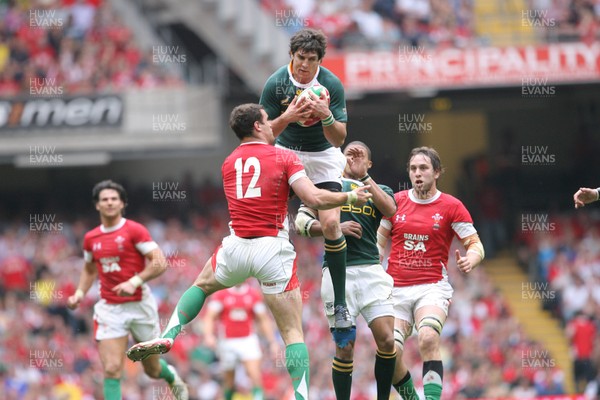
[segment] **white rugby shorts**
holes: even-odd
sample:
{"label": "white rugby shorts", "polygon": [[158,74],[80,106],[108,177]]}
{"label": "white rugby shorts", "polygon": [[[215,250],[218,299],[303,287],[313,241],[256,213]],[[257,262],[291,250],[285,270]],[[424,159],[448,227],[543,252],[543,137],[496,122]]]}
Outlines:
{"label": "white rugby shorts", "polygon": [[[324,182],[335,182],[341,185],[341,178],[347,161],[340,148],[331,147],[323,151],[316,152],[298,151],[291,149],[298,156],[304,167],[308,177],[315,185]],[[287,148],[277,144],[276,147]]]}
{"label": "white rugby shorts", "polygon": [[393,287],[394,310],[395,318],[407,321],[412,324],[414,323],[414,313],[420,308],[424,306],[435,306],[441,309],[447,317],[453,292],[453,288],[445,278],[435,283],[424,284],[402,287]]}
{"label": "white rugby shorts", "polygon": [[246,239],[231,235],[224,238],[221,245],[213,255],[211,261],[216,280],[223,285],[231,287],[243,282],[250,277],[254,277],[259,281],[263,294],[277,294],[300,287],[296,272],[296,252],[288,238],[266,236],[252,239]]}
{"label": "white rugby shorts", "polygon": [[258,337],[254,334],[248,335],[250,336],[235,338],[224,338],[219,340],[219,344],[217,349],[219,356],[219,361],[221,369],[226,371],[235,369],[236,365],[241,361],[256,360],[262,358],[262,353]]}
{"label": "white rugby shorts", "polygon": [[[348,266],[346,269],[346,299],[347,307],[351,317],[352,322],[356,327],[356,319],[358,315],[362,315],[368,325],[376,318],[386,316],[394,316],[392,295],[393,279],[383,268],[379,263],[373,265],[366,265]],[[330,273],[328,268],[323,268],[323,272],[321,290],[321,295],[330,327],[334,328],[334,297],[333,286]]]}
{"label": "white rugby shorts", "polygon": [[160,333],[159,319],[157,303],[147,284],[142,285],[142,297],[141,301],[135,301],[117,304],[111,304],[102,299],[95,304],[94,309],[94,331],[95,339],[99,341],[127,336],[131,333],[136,342],[146,341],[158,337]]}

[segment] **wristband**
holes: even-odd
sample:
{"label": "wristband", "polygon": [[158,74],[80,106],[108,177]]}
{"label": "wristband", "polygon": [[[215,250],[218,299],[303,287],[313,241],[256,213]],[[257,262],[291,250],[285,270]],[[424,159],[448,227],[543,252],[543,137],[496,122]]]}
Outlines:
{"label": "wristband", "polygon": [[369,174],[367,173],[364,177],[359,179],[360,182],[364,182],[369,179],[371,178]]}
{"label": "wristband", "polygon": [[330,115],[324,119],[321,120],[322,126],[326,127],[334,124],[336,120],[335,119],[333,116],[333,113],[330,113]]}
{"label": "wristband", "polygon": [[348,197],[347,199],[347,203],[351,205],[353,205],[357,202],[358,198],[358,196],[356,192],[352,191],[350,192],[346,192]]}
{"label": "wristband", "polygon": [[85,293],[80,289],[77,289],[74,294],[77,299],[80,300],[84,298],[85,297]]}
{"label": "wristband", "polygon": [[143,284],[144,282],[141,277],[138,276],[140,275],[135,275],[129,279],[128,282],[132,284],[135,288],[137,288]]}

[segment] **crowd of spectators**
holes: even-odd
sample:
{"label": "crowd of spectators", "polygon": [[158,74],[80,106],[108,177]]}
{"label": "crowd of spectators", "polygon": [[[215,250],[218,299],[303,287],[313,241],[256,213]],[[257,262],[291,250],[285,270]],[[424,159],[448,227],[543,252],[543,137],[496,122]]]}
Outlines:
{"label": "crowd of spectators", "polygon": [[[323,1],[309,0],[261,0],[262,6],[275,16],[276,25],[284,27],[293,32],[307,26],[321,28],[329,38],[331,47],[342,50],[396,50],[403,46],[423,48],[470,47],[487,45],[491,40],[476,29],[477,12],[474,0],[327,0]],[[539,28],[540,38],[547,41],[582,41],[590,43],[598,39],[600,22],[600,3],[595,0],[524,0],[520,2],[507,2],[498,0],[496,4],[498,15],[511,13],[517,23]]]}
{"label": "crowd of spectators", "polygon": [[82,93],[118,92],[125,88],[143,88],[167,85],[178,85],[182,82],[176,73],[153,61],[152,50],[144,51],[137,47],[131,31],[111,8],[110,3],[102,0],[32,0],[20,1],[0,1],[0,93],[4,96],[35,94],[46,95],[59,95]]}
{"label": "crowd of spectators", "polygon": [[530,276],[535,280],[544,301],[544,308],[553,313],[556,318],[560,320],[565,329],[565,334],[570,337],[575,377],[580,391],[587,390],[592,399],[600,395],[600,377],[597,373],[600,366],[600,295],[598,288],[600,284],[600,213],[593,203],[589,208],[572,213],[550,216],[548,224],[535,231],[524,234],[519,239],[521,262],[529,268]]}
{"label": "crowd of spectators", "polygon": [[[74,312],[65,309],[66,298],[74,291],[83,262],[80,251],[83,234],[99,222],[91,206],[83,216],[77,210],[54,208],[36,212],[50,217],[35,217],[53,221],[50,225],[23,224],[23,218],[2,224],[0,236],[0,385],[5,399],[53,399],[65,394],[69,400],[101,398],[102,369],[92,334],[92,307],[97,298],[97,285],[90,290],[82,307]],[[444,399],[494,398],[509,396],[563,393],[563,373],[535,358],[544,351],[527,338],[507,308],[502,296],[493,286],[482,268],[467,276],[460,274],[450,258],[449,275],[455,290],[450,315],[443,332]],[[188,203],[152,202],[152,195],[148,191],[131,188],[127,216],[145,224],[168,258],[168,272],[150,283],[159,303],[160,325],[165,326],[180,294],[186,290],[227,231],[227,210],[219,187],[204,184],[202,190],[191,190]],[[304,307],[303,322],[311,360],[311,397],[322,400],[335,399],[331,381],[331,361],[334,350],[320,300],[320,266],[323,256],[322,242],[318,239],[299,238],[294,235]],[[176,365],[191,387],[194,398],[204,400],[220,398],[218,364],[210,350],[204,347],[199,322],[195,321],[186,327],[167,358]],[[373,367],[375,346],[367,326],[359,319],[354,371],[353,399],[374,399],[376,395]],[[167,388],[161,382],[151,381],[143,374],[139,365],[128,362],[123,383],[124,399],[167,399]],[[263,367],[265,390],[268,399],[289,399],[291,395],[289,377],[285,368],[283,343],[278,359],[265,358]],[[418,388],[422,388],[421,377],[422,364],[414,336],[405,343],[405,358]],[[242,377],[238,388],[243,391],[247,382]],[[172,210],[172,214],[186,217],[169,217],[164,210]]]}

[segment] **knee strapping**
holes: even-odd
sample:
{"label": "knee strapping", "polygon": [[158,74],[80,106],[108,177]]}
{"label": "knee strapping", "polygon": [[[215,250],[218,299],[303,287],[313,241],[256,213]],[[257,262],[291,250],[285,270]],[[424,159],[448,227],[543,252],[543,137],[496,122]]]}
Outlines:
{"label": "knee strapping", "polygon": [[440,335],[443,327],[443,323],[439,320],[437,316],[430,315],[424,317],[419,324],[417,329],[419,330],[423,327],[425,326],[429,327],[433,329]]}
{"label": "knee strapping", "polygon": [[395,328],[394,331],[394,338],[395,342],[399,347],[401,351],[403,351],[404,343],[406,337],[399,329]]}

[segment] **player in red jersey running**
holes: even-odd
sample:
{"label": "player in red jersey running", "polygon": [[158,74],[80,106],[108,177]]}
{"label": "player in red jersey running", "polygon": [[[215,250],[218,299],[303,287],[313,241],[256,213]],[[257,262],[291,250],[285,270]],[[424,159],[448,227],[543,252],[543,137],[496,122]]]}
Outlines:
{"label": "player in red jersey running", "polygon": [[443,369],[440,350],[440,335],[446,318],[453,291],[446,272],[449,249],[454,236],[460,239],[466,250],[465,256],[456,250],[455,257],[458,268],[465,273],[471,272],[484,259],[484,249],[475,229],[470,215],[460,200],[437,189],[436,183],[443,171],[439,155],[433,148],[419,147],[411,151],[407,165],[412,188],[395,194],[397,210],[393,217],[382,219],[378,234],[380,253],[391,236],[391,247],[387,271],[394,279],[395,338],[398,352],[394,377],[394,386],[405,400],[418,400],[410,374],[402,359],[404,341],[412,332],[414,325],[417,329],[419,350],[423,361],[423,380],[425,396],[427,400],[439,400],[442,392]]}
{"label": "player in red jersey running", "polygon": [[[261,364],[262,354],[258,337],[254,332],[254,321],[256,321],[259,329],[269,344],[269,349],[272,356],[276,358],[279,347],[276,341],[271,321],[266,312],[266,307],[262,300],[261,293],[246,283],[244,283],[213,294],[207,304],[207,311],[203,318],[203,329],[206,346],[217,350],[220,366],[223,373],[224,400],[231,400],[234,394],[236,365],[241,362],[252,385],[252,400],[263,400]],[[217,344],[216,330],[218,334],[219,339]]]}
{"label": "player in red jersey running", "polygon": [[[94,332],[104,370],[104,396],[106,400],[118,400],[122,399],[120,382],[124,364],[124,354],[127,348],[129,333],[137,341],[144,341],[154,337],[160,331],[157,304],[146,282],[159,276],[165,272],[167,265],[162,251],[152,239],[148,231],[143,225],[123,217],[123,211],[127,204],[127,196],[123,186],[108,179],[95,185],[92,192],[93,200],[100,215],[101,225],[86,233],[83,244],[85,265],[82,271],[76,293],[68,298],[68,308],[76,309],[87,292],[98,277],[100,282],[100,299],[94,307]],[[146,358],[143,364],[145,373],[150,377],[167,381],[176,399],[188,399],[188,389],[173,367],[157,356]]]}
{"label": "player in red jersey running", "polygon": [[222,168],[223,184],[229,210],[231,234],[225,238],[190,288],[182,295],[161,338],[135,345],[126,353],[131,360],[142,360],[150,354],[163,353],[169,351],[182,326],[194,319],[200,311],[207,296],[219,290],[234,286],[253,276],[259,281],[266,303],[274,317],[286,347],[286,365],[293,382],[296,399],[308,399],[309,375],[309,358],[303,336],[301,316],[302,303],[296,271],[296,253],[289,239],[288,226],[288,197],[290,187],[304,203],[316,209],[331,209],[347,203],[362,206],[372,195],[366,191],[371,187],[365,186],[346,193],[332,192],[318,188],[309,180],[297,155],[288,149],[277,148],[273,146],[275,140],[268,117],[262,106],[255,104],[245,104],[235,108],[230,115],[230,126],[242,143],[225,159]]}

